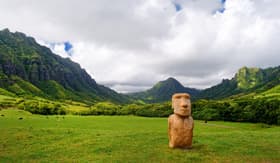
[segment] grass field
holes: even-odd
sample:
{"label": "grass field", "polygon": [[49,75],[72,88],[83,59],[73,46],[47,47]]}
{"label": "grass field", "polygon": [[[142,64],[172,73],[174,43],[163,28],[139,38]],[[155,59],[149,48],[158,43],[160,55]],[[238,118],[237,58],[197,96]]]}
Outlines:
{"label": "grass field", "polygon": [[219,122],[212,122],[204,123],[201,121],[195,121],[193,148],[190,150],[168,149],[167,124],[167,118],[149,118],[130,116],[76,116],[72,115],[62,116],[49,116],[33,115],[27,112],[19,110],[0,110],[0,162],[280,162],[280,127],[259,124],[243,123]]}

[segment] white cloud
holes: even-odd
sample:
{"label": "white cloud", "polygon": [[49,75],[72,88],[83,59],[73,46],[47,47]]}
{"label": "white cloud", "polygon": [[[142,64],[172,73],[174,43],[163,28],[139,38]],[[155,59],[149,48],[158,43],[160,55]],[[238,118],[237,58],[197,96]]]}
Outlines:
{"label": "white cloud", "polygon": [[[0,28],[8,28],[26,33],[44,42],[58,43],[51,47],[53,51],[65,57],[67,54],[64,50],[63,42],[70,41],[73,46],[71,59],[81,64],[92,76],[97,82],[122,92],[138,91],[151,87],[155,82],[166,79],[171,76],[176,78],[186,86],[201,88],[209,87],[220,82],[222,78],[232,78],[237,69],[243,66],[252,66],[265,67],[279,65],[278,57],[280,36],[280,1],[270,0],[227,0],[223,6],[219,0],[133,0],[124,0],[116,1],[102,0],[57,1],[51,0],[47,1],[37,0],[0,0],[0,17],[1,21]],[[173,2],[180,4],[182,10],[177,12]],[[223,13],[216,12],[223,7],[225,8]]]}

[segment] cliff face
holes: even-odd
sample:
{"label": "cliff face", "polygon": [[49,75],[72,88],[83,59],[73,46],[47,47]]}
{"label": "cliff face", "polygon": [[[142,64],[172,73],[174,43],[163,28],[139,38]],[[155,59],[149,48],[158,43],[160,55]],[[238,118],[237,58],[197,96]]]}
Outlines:
{"label": "cliff face", "polygon": [[239,94],[245,94],[255,92],[255,93],[265,91],[274,87],[280,84],[280,66],[276,67],[263,69],[257,68],[252,68],[244,67],[238,70],[238,71],[233,78],[229,80],[229,79],[224,80],[219,84],[207,89],[203,90],[198,96],[198,98],[217,99],[219,99]]}
{"label": "cliff face", "polygon": [[[68,59],[63,58],[51,52],[51,50],[46,47],[39,45],[33,38],[29,37],[22,33],[17,32],[12,34],[9,30],[6,29],[0,32],[0,73],[2,77],[0,80],[0,86],[5,87],[12,85],[15,81],[11,79],[11,76],[16,76],[28,82],[42,90],[45,90],[44,86],[50,81],[54,81],[61,86],[67,91],[78,96],[85,96],[86,99],[114,101],[121,102],[127,101],[128,98],[115,92],[108,88],[98,85],[80,65]],[[49,96],[53,96],[51,93]]]}

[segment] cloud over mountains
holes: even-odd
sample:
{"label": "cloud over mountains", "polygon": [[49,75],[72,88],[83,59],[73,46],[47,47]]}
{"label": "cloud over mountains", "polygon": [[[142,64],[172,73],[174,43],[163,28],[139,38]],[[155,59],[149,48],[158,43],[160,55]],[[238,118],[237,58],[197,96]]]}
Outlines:
{"label": "cloud over mountains", "polygon": [[[280,46],[276,45],[280,42],[280,2],[273,0],[228,0],[224,1],[218,0],[126,0],[115,1],[103,0],[56,1],[28,0],[0,0],[0,27],[23,32],[33,36],[43,44],[47,45],[55,52],[63,56],[69,56],[73,60],[79,63],[100,83],[122,92],[138,91],[148,88],[157,81],[166,79],[170,76],[175,77],[186,86],[191,87],[204,88],[220,82],[221,78],[230,78],[237,69],[245,65],[250,66],[265,67],[279,65],[279,56]],[[65,46],[71,49],[71,57],[69,51],[65,51]]]}

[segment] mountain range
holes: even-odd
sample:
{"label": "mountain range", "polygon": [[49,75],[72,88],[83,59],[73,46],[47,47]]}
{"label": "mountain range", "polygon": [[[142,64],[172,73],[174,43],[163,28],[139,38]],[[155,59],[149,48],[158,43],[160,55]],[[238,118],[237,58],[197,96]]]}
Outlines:
{"label": "mountain range", "polygon": [[202,90],[197,90],[199,89],[185,87],[174,78],[168,78],[167,80],[161,81],[156,84],[150,89],[146,91],[128,94],[133,98],[142,100],[149,103],[161,102],[170,100],[172,95],[175,93],[189,93],[193,100],[202,99],[221,99],[234,96],[240,96],[245,95],[251,93],[260,93],[276,87],[280,85],[280,66],[276,67],[270,68],[265,69],[244,67],[238,70],[232,79],[223,79],[221,83],[209,88]]}
{"label": "mountain range", "polygon": [[79,101],[87,103],[94,103],[100,101],[109,101],[115,103],[131,103],[136,101],[140,101],[148,103],[152,103],[168,101],[174,93],[181,93],[185,92],[191,94],[192,100],[203,99],[220,99],[237,96],[245,95],[253,92],[257,93],[266,91],[274,87],[280,86],[280,66],[266,69],[244,67],[239,70],[232,79],[223,79],[221,83],[207,89],[201,90],[185,87],[175,79],[171,77],[166,80],[156,83],[152,88],[142,92],[124,94],[120,94],[109,88],[99,84],[78,64],[72,61],[68,58],[63,58],[55,54],[48,48],[37,43],[34,38],[26,36],[25,34],[18,32],[12,33],[7,28],[0,32],[0,94],[12,96],[34,97],[35,96],[51,99],[60,100],[70,100]]}

